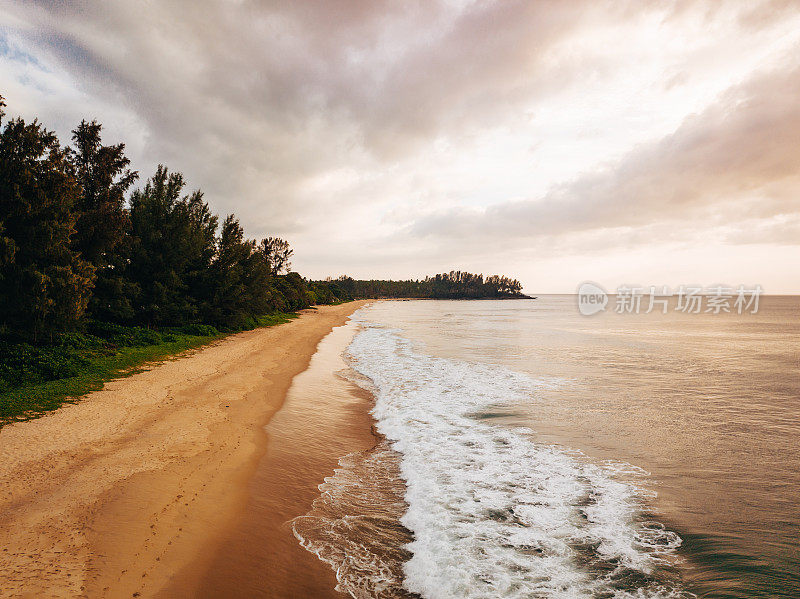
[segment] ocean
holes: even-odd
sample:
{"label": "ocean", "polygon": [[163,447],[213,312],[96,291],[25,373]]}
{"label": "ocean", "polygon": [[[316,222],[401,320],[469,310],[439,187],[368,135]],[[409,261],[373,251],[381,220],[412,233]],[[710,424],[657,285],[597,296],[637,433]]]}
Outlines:
{"label": "ocean", "polygon": [[334,474],[323,481],[310,512],[291,521],[296,539],[335,570],[339,590],[355,597],[493,598],[565,598],[800,597],[800,297],[763,297],[757,314],[669,313],[581,315],[574,295],[510,301],[379,301],[357,311],[350,325],[354,330],[339,375],[372,393],[374,426],[378,441],[374,448],[342,456]]}

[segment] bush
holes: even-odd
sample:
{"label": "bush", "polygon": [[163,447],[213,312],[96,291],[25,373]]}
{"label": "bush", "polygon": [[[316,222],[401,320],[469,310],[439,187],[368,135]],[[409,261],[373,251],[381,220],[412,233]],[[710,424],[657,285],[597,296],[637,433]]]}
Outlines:
{"label": "bush", "polygon": [[[138,346],[156,345],[165,341],[159,332],[153,330],[137,327],[131,327],[129,332],[124,338],[131,340],[124,345]],[[121,342],[119,345],[123,345]]]}
{"label": "bush", "polygon": [[130,327],[125,327],[121,325],[105,322],[91,320],[87,322],[86,329],[87,333],[108,340],[116,335],[120,335],[127,331]]}
{"label": "bush", "polygon": [[87,325],[87,332],[95,336],[105,340],[113,345],[125,347],[138,347],[150,345],[155,345],[163,343],[162,334],[155,330],[134,326],[126,326],[104,322],[94,321],[90,321]]}
{"label": "bush", "polygon": [[12,344],[0,343],[0,376],[6,387],[10,388],[64,378],[79,376],[89,363],[89,359],[78,352],[75,348],[67,346],[53,346],[39,347],[24,343]]}
{"label": "bush", "polygon": [[217,336],[221,333],[214,327],[209,325],[199,324],[190,324],[174,329],[176,332],[188,335],[201,336]]}
{"label": "bush", "polygon": [[105,344],[103,340],[97,336],[77,333],[66,333],[59,335],[56,344],[60,346],[86,350],[89,349],[101,349],[105,347]]}

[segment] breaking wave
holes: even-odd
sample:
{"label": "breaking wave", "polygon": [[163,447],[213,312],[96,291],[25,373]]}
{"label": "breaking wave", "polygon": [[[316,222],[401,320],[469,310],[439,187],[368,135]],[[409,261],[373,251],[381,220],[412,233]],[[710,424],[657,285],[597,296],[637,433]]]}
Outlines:
{"label": "breaking wave", "polygon": [[533,400],[544,383],[502,367],[427,356],[416,351],[397,331],[364,321],[347,352],[357,382],[374,393],[376,429],[385,439],[371,451],[343,457],[338,470],[320,486],[321,494],[310,513],[293,521],[294,532],[302,544],[336,569],[340,590],[357,597],[494,598],[502,597],[615,598],[660,599],[686,597],[670,567],[681,538],[648,516],[647,504],[652,495],[645,485],[647,473],[627,463],[593,462],[578,452],[536,442],[533,430],[501,426],[486,416],[514,403]]}

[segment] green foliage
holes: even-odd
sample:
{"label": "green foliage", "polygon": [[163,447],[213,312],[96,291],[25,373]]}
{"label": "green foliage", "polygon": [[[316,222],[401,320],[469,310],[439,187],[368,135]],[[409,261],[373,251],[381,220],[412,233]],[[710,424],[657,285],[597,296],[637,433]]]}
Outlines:
{"label": "green foliage", "polygon": [[25,343],[0,343],[0,388],[12,389],[24,385],[34,384],[56,379],[77,376],[89,362],[79,350],[69,345],[40,347]]}
{"label": "green foliage", "polygon": [[493,275],[485,278],[480,274],[475,274],[459,271],[453,271],[420,280],[405,280],[401,281],[383,280],[357,280],[344,276],[328,284],[335,285],[338,293],[354,298],[419,298],[442,299],[491,299],[524,298],[528,297],[521,293],[521,285],[518,280],[499,275]]}
{"label": "green foliage", "polygon": [[266,261],[270,275],[276,276],[282,273],[287,273],[291,272],[291,264],[290,259],[293,254],[293,251],[290,246],[285,240],[275,237],[269,237],[262,240],[260,244],[260,249]]}
{"label": "green foliage", "polygon": [[267,327],[286,323],[299,317],[299,314],[294,312],[290,313],[280,312],[276,312],[267,314],[256,317],[254,319],[256,327]]}
{"label": "green foliage", "polygon": [[213,326],[202,324],[189,324],[191,325],[186,325],[176,328],[176,332],[188,335],[201,336],[218,336],[221,332]]}
{"label": "green foliage", "polygon": [[[35,122],[13,119],[0,130],[0,422],[20,414],[56,408],[65,396],[86,393],[123,369],[194,346],[229,332],[285,322],[290,317],[281,312],[300,310],[315,302],[334,303],[348,298],[289,271],[292,249],[286,241],[272,236],[260,242],[248,238],[233,214],[220,226],[200,191],[184,194],[184,178],[160,165],[154,175],[126,201],[126,195],[138,177],[124,154],[125,144],[102,145],[100,123],[82,121],[72,133],[72,148],[62,148],[55,135]],[[5,104],[0,96],[0,126],[3,121]]]}
{"label": "green foliage", "polygon": [[76,218],[75,233],[72,239],[72,247],[94,266],[96,277],[95,285],[89,305],[89,311],[95,318],[118,319],[130,319],[133,315],[130,298],[138,289],[122,276],[128,252],[129,217],[125,204],[125,194],[139,176],[128,168],[130,161],[124,154],[124,144],[104,146],[101,141],[101,125],[94,120],[90,123],[83,121],[72,133],[74,148],[67,151],[67,156],[74,170],[80,190],[74,211]]}
{"label": "green foliage", "polygon": [[211,266],[213,284],[212,291],[212,301],[207,314],[207,320],[227,327],[240,328],[245,327],[254,314],[266,312],[269,308],[269,281],[270,275],[267,264],[263,256],[257,249],[256,242],[244,239],[244,233],[238,221],[232,214],[223,223],[220,236],[217,255]]}
{"label": "green foliage", "polygon": [[[196,324],[158,330],[94,321],[88,321],[85,333],[64,333],[45,344],[34,344],[12,339],[0,339],[0,426],[9,421],[30,418],[56,408],[69,399],[100,388],[109,379],[137,372],[145,362],[161,359],[182,351],[198,347],[220,338],[225,334],[212,326]],[[296,313],[274,313],[251,317],[245,329],[278,325],[297,317]]]}
{"label": "green foliage", "polygon": [[73,210],[79,194],[79,188],[64,150],[60,147],[54,134],[42,128],[38,122],[27,124],[21,118],[8,121],[0,134],[0,327],[32,339],[77,327],[82,319],[91,295],[94,279],[94,267],[71,248],[71,238],[74,232],[75,216]]}

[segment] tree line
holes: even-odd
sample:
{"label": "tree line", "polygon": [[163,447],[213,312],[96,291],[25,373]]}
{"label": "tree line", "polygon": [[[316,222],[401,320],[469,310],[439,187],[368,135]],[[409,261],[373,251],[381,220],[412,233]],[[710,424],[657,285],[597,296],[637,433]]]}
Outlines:
{"label": "tree line", "polygon": [[154,328],[201,324],[230,329],[249,328],[260,315],[359,298],[522,298],[520,282],[512,278],[453,271],[420,280],[355,280],[345,275],[336,280],[310,281],[291,270],[292,247],[282,238],[248,239],[234,214],[221,220],[213,213],[200,190],[188,192],[183,176],[160,165],[143,186],[135,187],[140,175],[132,169],[123,144],[107,145],[102,142],[102,124],[83,121],[73,130],[69,145],[62,145],[57,136],[39,123],[16,118],[5,121],[5,103],[0,96],[0,335],[34,340],[84,328],[87,321]]}
{"label": "tree line", "polygon": [[486,276],[460,271],[452,271],[419,280],[356,280],[344,275],[335,281],[337,287],[353,298],[418,298],[441,299],[495,299],[528,298],[521,292],[522,286],[518,280],[499,275]]}
{"label": "tree line", "polygon": [[201,191],[187,192],[183,176],[160,165],[143,187],[133,188],[139,178],[125,154],[125,144],[103,145],[101,124],[83,121],[72,131],[71,145],[65,146],[36,120],[29,123],[18,117],[4,122],[6,104],[0,96],[0,333],[33,339],[82,328],[88,320],[151,327],[204,323],[231,329],[247,328],[257,316],[277,311],[292,311],[314,304],[336,302],[351,299],[336,282],[310,282],[291,270],[292,247],[282,238],[248,239],[234,214],[221,220],[212,212]]}

